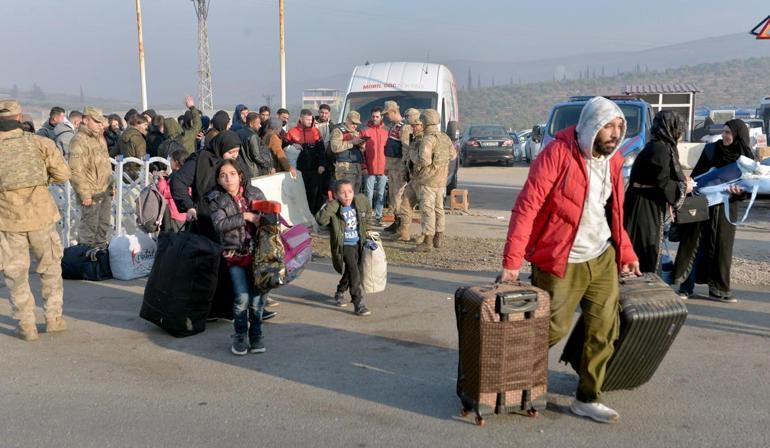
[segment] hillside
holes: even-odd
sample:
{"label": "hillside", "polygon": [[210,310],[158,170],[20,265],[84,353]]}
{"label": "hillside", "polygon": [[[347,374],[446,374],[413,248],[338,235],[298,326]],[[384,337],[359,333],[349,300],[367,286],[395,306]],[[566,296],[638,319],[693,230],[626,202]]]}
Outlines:
{"label": "hillside", "polygon": [[702,64],[646,73],[624,73],[614,76],[584,80],[555,81],[492,87],[459,92],[462,124],[481,123],[497,123],[516,129],[528,128],[536,123],[545,121],[552,105],[573,95],[620,94],[626,84],[648,84],[693,83],[703,91],[696,98],[696,107],[718,107],[731,105],[753,109],[757,107],[760,97],[770,93],[770,57],[735,60],[718,63]]}

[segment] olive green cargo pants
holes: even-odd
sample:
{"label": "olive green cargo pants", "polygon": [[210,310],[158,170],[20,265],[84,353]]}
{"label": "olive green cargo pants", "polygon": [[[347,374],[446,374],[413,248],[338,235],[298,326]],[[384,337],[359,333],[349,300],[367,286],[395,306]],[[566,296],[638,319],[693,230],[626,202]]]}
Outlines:
{"label": "olive green cargo pants", "polygon": [[584,402],[594,402],[599,400],[608,362],[614,351],[614,343],[619,334],[619,279],[614,247],[610,246],[602,255],[586,263],[569,263],[563,279],[534,267],[533,271],[532,284],[547,291],[551,297],[551,316],[549,332],[549,347],[554,346],[569,333],[572,327],[572,317],[579,303],[586,328],[586,337],[580,363],[578,388],[576,398]]}

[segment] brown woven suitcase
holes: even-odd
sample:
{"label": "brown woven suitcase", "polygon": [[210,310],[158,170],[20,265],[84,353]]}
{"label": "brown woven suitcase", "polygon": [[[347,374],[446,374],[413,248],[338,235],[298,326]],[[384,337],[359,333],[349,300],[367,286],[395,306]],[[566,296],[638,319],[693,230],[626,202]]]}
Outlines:
{"label": "brown woven suitcase", "polygon": [[476,412],[476,424],[484,425],[483,416],[495,413],[518,413],[536,417],[537,411],[545,408],[547,391],[548,335],[550,312],[549,296],[545,291],[527,284],[517,282],[458,288],[455,294],[455,309],[458,332],[459,349],[457,393],[462,403],[464,417],[471,411]]}

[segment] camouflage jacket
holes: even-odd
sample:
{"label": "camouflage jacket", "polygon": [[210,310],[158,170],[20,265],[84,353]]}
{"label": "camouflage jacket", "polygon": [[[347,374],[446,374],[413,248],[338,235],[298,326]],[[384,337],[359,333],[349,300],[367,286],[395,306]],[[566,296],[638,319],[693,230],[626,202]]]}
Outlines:
{"label": "camouflage jacket", "polygon": [[[47,185],[40,185],[15,190],[0,192],[0,231],[13,232],[28,232],[42,229],[59,221],[60,217],[57,207],[50,193]],[[31,135],[31,141],[39,152],[45,166],[48,177],[48,184],[58,184],[66,182],[70,175],[70,170],[60,152],[52,140],[36,135]],[[24,133],[20,128],[5,132],[0,132],[0,145],[3,145],[5,140],[19,137]]]}
{"label": "camouflage jacket", "polygon": [[448,169],[449,161],[455,158],[455,152],[453,144],[447,135],[439,131],[437,126],[431,125],[426,127],[422,140],[417,151],[417,158],[415,165],[416,177],[418,184],[436,188],[445,186],[448,175]]}
{"label": "camouflage jacket", "polygon": [[90,130],[82,124],[78,132],[70,143],[70,151],[69,160],[72,171],[71,183],[81,201],[90,198],[94,195],[105,192],[111,187],[113,180],[112,168],[109,157],[106,141],[103,136]]}

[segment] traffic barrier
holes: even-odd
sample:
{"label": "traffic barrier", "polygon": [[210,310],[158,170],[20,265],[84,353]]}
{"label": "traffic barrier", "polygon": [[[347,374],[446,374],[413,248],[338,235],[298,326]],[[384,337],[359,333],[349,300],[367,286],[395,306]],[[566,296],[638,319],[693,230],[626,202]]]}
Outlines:
{"label": "traffic barrier", "polygon": [[[144,187],[156,180],[150,168],[154,165],[165,167],[165,172],[170,174],[170,161],[164,158],[147,156],[143,159],[119,156],[110,159],[113,169],[114,191],[111,222],[113,234],[119,234],[124,231],[128,233],[134,233],[136,228],[136,220],[135,201]],[[57,225],[64,248],[77,244],[77,229],[80,217],[80,204],[77,195],[69,182],[62,184],[49,185],[49,189],[63,218]],[[124,167],[129,164],[136,164],[141,167],[137,179],[132,179],[125,171]],[[113,235],[108,235],[109,241]]]}
{"label": "traffic barrier", "polygon": [[469,195],[467,189],[453,189],[450,193],[450,210],[458,210],[469,211]]}

